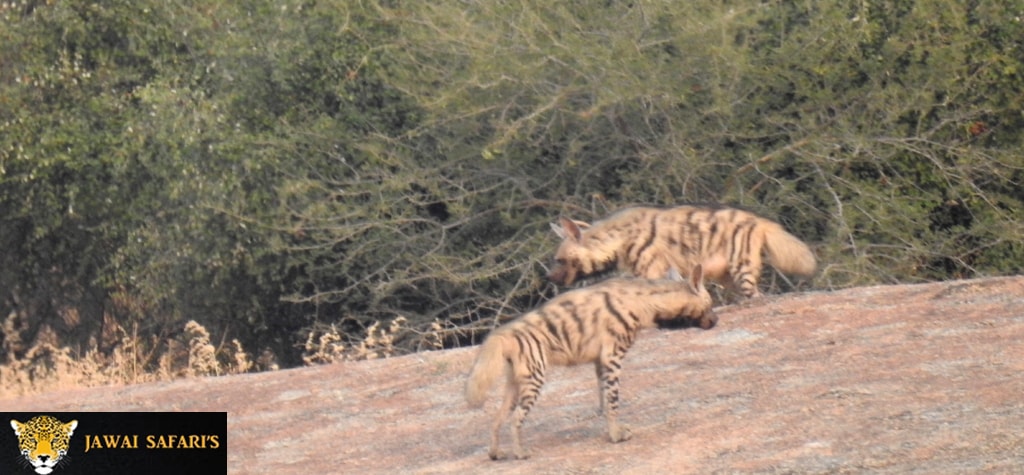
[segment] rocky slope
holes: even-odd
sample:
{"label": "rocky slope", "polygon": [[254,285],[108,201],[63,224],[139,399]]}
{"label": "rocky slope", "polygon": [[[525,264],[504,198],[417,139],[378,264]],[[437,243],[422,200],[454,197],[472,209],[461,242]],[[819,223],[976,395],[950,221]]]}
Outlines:
{"label": "rocky slope", "polygon": [[500,398],[496,387],[485,411],[467,409],[461,391],[475,348],[418,354],[396,358],[246,375],[52,393],[0,403],[5,411],[228,411],[229,473],[636,473],[1022,473],[1024,465],[1024,276],[771,296],[719,309],[720,324],[712,330],[645,331],[626,357],[623,373],[621,420],[632,428],[634,439],[620,444],[607,443],[603,418],[597,414],[597,387],[591,366],[554,369],[524,429],[524,443],[533,454],[529,460],[493,462],[486,457],[489,425]]}

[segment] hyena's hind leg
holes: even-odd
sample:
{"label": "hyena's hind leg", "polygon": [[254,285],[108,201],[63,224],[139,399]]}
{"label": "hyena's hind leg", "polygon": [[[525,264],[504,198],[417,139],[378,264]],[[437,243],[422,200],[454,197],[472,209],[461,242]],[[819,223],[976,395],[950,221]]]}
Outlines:
{"label": "hyena's hind leg", "polygon": [[733,288],[747,298],[752,298],[761,296],[758,286],[763,267],[762,252],[765,237],[755,227],[747,227],[744,232],[736,234],[739,241],[733,243],[734,249],[743,249],[744,252],[735,255],[730,263],[729,270]]}
{"label": "hyena's hind leg", "polygon": [[622,360],[627,349],[617,344],[613,352],[607,354],[603,354],[596,364],[601,396],[601,409],[605,413],[610,440],[614,443],[629,440],[632,436],[631,431],[626,427],[618,423],[617,414],[619,399],[619,376]]}
{"label": "hyena's hind leg", "polygon": [[750,298],[760,297],[761,294],[758,288],[758,283],[763,267],[762,259],[759,253],[752,253],[745,258],[740,258],[729,266],[729,273],[731,280],[731,285],[733,290],[738,292],[745,297]]}
{"label": "hyena's hind leg", "polygon": [[518,386],[516,385],[512,375],[510,373],[506,386],[504,399],[492,425],[491,442],[488,455],[493,460],[498,460],[507,457],[499,449],[501,427],[508,418],[514,407],[518,392]]}
{"label": "hyena's hind leg", "polygon": [[526,459],[530,455],[522,448],[521,437],[521,428],[532,407],[536,403],[540,389],[544,382],[544,369],[543,365],[538,365],[530,371],[519,372],[515,371],[514,381],[515,391],[508,394],[514,394],[515,401],[512,411],[513,417],[511,431],[512,435],[513,455],[515,459]]}

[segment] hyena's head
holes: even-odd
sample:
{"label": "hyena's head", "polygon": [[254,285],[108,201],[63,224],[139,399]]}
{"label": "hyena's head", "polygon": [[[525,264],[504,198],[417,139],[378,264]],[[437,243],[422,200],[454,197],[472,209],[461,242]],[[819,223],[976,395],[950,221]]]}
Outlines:
{"label": "hyena's head", "polygon": [[709,329],[713,327],[717,324],[718,318],[713,309],[713,301],[711,296],[704,284],[704,272],[702,264],[698,264],[692,268],[689,279],[684,279],[675,268],[671,268],[668,274],[668,279],[680,282],[685,282],[693,298],[689,305],[684,306],[685,315],[681,316],[697,324],[703,329]]}
{"label": "hyena's head", "polygon": [[553,266],[547,276],[550,281],[561,286],[569,286],[579,279],[597,274],[611,269],[616,263],[616,248],[607,241],[589,236],[584,232],[591,226],[584,222],[571,220],[563,217],[558,224],[551,223],[551,228],[562,240],[555,254]]}

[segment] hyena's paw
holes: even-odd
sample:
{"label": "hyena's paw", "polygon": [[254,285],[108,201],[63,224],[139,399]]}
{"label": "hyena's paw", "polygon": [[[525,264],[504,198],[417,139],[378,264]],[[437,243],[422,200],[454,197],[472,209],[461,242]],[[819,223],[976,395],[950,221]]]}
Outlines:
{"label": "hyena's paw", "polygon": [[490,459],[494,461],[500,461],[512,459],[517,460],[524,460],[529,458],[530,454],[526,452],[520,452],[512,454],[505,453],[500,451],[493,451],[489,453]]}
{"label": "hyena's paw", "polygon": [[632,439],[632,434],[628,427],[621,426],[610,429],[609,435],[611,442],[616,443],[626,441]]}
{"label": "hyena's paw", "polygon": [[700,327],[705,330],[711,329],[711,328],[715,327],[718,321],[718,317],[714,313],[709,315],[705,315],[700,321]]}

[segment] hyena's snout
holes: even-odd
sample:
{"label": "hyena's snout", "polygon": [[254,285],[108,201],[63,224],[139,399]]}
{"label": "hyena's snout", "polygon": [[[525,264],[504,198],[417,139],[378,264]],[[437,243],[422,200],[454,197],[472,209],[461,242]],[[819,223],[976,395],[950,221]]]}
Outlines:
{"label": "hyena's snout", "polygon": [[549,271],[546,277],[551,282],[560,286],[568,286],[574,281],[574,275],[565,266],[557,265]]}
{"label": "hyena's snout", "polygon": [[713,310],[709,309],[700,317],[699,323],[700,327],[705,330],[713,328],[717,324],[718,320],[717,314]]}

